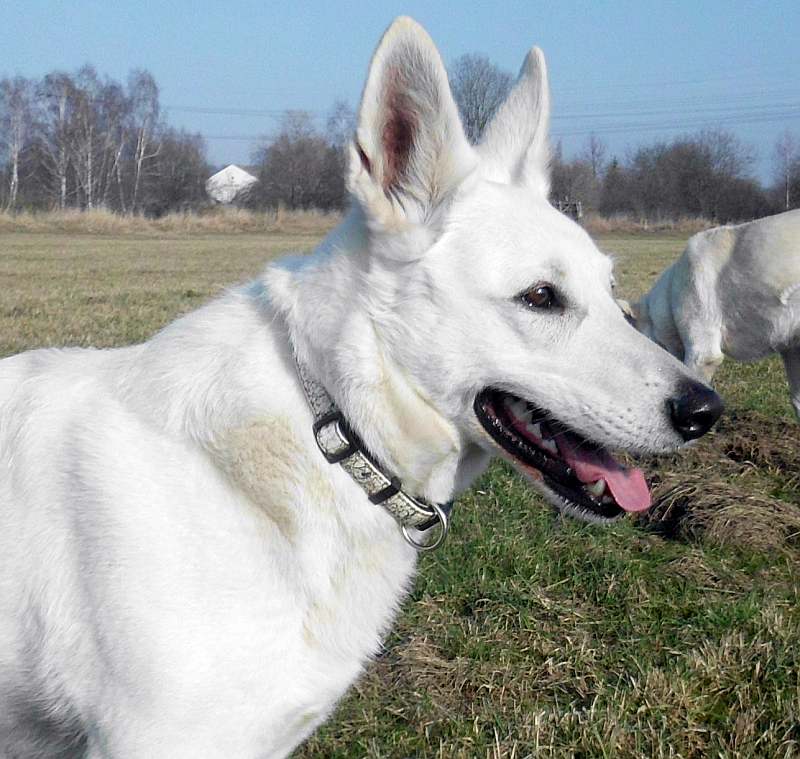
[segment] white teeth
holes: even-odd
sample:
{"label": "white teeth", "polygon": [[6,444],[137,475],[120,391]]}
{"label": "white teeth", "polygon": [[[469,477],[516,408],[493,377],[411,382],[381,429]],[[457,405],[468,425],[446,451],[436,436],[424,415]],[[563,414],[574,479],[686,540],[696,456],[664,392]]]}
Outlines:
{"label": "white teeth", "polygon": [[540,443],[541,447],[553,454],[558,456],[558,448],[556,443],[551,439],[544,438]]}
{"label": "white teeth", "polygon": [[600,479],[586,486],[589,492],[597,498],[600,498],[603,494],[606,488],[606,484],[604,479]]}
{"label": "white teeth", "polygon": [[614,503],[614,498],[610,495],[604,495],[601,500],[603,504],[607,504]]}
{"label": "white teeth", "polygon": [[533,424],[528,423],[525,428],[528,432],[539,440],[543,440],[543,437],[541,429],[541,425],[539,423]]}

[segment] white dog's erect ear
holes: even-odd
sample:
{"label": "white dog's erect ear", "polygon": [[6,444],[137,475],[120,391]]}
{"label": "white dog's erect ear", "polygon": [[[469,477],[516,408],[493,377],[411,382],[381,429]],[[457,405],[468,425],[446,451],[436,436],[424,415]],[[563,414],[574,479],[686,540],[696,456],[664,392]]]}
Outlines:
{"label": "white dog's erect ear", "polygon": [[496,180],[530,187],[546,197],[549,193],[549,162],[550,156],[548,135],[550,111],[550,98],[545,59],[541,50],[534,46],[525,58],[516,84],[487,127],[478,149],[482,157],[487,175]]}
{"label": "white dog's erect ear", "polygon": [[356,138],[351,146],[348,187],[364,208],[371,223],[386,229],[400,228],[407,222],[424,221],[431,209],[467,175],[477,163],[477,157],[465,138],[440,55],[426,31],[411,18],[401,17],[394,21],[382,38],[372,60],[359,111]]}

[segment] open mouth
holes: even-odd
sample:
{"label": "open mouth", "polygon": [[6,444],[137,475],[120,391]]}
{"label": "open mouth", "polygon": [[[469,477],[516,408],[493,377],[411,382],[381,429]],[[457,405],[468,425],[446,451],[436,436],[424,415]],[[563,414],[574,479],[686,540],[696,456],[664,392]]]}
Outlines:
{"label": "open mouth", "polygon": [[606,449],[571,430],[546,411],[514,395],[494,389],[486,389],[476,396],[474,407],[478,419],[486,431],[507,457],[530,478],[543,484],[549,499],[561,510],[573,516],[592,522],[608,522],[619,518],[623,513],[644,511],[651,505],[650,493],[641,470],[626,468],[614,459]]}

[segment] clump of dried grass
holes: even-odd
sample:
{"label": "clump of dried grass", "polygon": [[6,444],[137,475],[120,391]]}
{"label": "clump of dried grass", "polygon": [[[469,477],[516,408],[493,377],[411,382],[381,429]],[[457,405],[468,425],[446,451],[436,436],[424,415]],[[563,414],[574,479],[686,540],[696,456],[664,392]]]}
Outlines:
{"label": "clump of dried grass", "polygon": [[341,219],[341,214],[310,210],[289,211],[283,208],[262,212],[226,207],[213,207],[197,212],[174,212],[156,219],[138,215],[121,215],[105,209],[83,211],[72,209],[61,211],[8,213],[0,211],[0,232],[54,233],[59,234],[134,235],[158,236],[165,234],[219,234],[289,232],[323,233],[335,226]]}
{"label": "clump of dried grass", "polygon": [[[800,561],[800,500],[792,496],[792,486],[800,477],[800,425],[792,421],[765,415],[755,411],[734,410],[726,414],[713,432],[690,449],[678,455],[654,459],[647,465],[652,472],[653,507],[640,518],[640,524],[661,534],[676,539],[765,553],[774,551]],[[783,491],[770,492],[771,483],[780,483]]]}
{"label": "clump of dried grass", "polygon": [[724,423],[722,430],[724,437],[720,440],[721,453],[732,462],[790,476],[800,474],[800,425],[794,422],[764,416],[755,412],[732,413]]}
{"label": "clump of dried grass", "polygon": [[759,493],[746,491],[736,479],[725,479],[709,468],[704,470],[663,473],[659,484],[653,492],[654,505],[642,520],[645,526],[667,536],[692,541],[701,540],[705,543],[758,552],[777,552],[795,555],[800,548],[800,509],[797,505]]}

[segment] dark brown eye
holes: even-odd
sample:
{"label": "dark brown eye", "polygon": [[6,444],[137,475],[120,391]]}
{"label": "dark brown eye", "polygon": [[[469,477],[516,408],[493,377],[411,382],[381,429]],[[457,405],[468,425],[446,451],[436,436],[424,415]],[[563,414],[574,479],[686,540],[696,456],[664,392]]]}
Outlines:
{"label": "dark brown eye", "polygon": [[524,303],[532,308],[541,309],[551,309],[557,305],[557,298],[554,290],[550,285],[544,284],[538,284],[523,293],[520,296]]}

